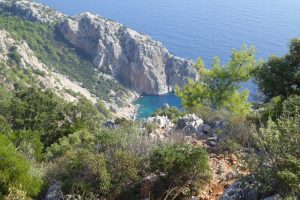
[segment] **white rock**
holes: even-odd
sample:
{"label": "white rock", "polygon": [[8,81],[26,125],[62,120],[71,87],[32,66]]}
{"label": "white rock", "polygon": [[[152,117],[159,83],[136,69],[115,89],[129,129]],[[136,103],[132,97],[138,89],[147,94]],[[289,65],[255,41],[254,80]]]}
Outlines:
{"label": "white rock", "polygon": [[145,121],[158,125],[159,128],[169,129],[175,126],[174,125],[170,120],[169,120],[167,116],[157,116],[155,117],[150,117]]}
{"label": "white rock", "polygon": [[72,18],[66,19],[59,27],[60,31],[66,40],[67,40],[76,47],[81,49],[91,56],[95,65],[102,71],[112,75],[127,87],[135,91],[140,94],[152,94],[156,95],[166,93],[173,89],[175,85],[183,86],[187,81],[188,78],[197,79],[197,72],[192,62],[171,55],[165,47],[159,42],[155,41],[147,35],[141,34],[118,23],[90,13],[84,13]]}
{"label": "white rock", "polygon": [[191,135],[196,134],[197,137],[201,137],[203,135],[203,131],[204,125],[203,120],[199,118],[194,114],[189,114],[179,119],[177,123],[177,127],[176,128],[183,131],[186,135]]}

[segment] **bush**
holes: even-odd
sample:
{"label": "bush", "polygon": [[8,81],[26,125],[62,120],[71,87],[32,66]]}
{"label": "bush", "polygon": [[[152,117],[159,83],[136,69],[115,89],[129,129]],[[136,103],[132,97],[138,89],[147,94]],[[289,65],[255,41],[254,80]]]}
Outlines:
{"label": "bush", "polygon": [[[146,174],[149,162],[149,157],[150,149],[157,143],[151,143],[147,137],[140,133],[138,128],[133,127],[122,124],[122,128],[112,129],[100,129],[92,133],[84,130],[69,135],[60,139],[58,143],[53,144],[47,151],[46,157],[53,162],[47,173],[47,179],[50,183],[53,179],[60,180],[64,183],[64,192],[68,194],[84,196],[83,193],[96,194],[109,199],[113,199],[126,189],[132,184],[138,181]],[[102,183],[97,183],[103,175],[97,174],[90,170],[90,162],[101,162],[107,178],[105,184],[110,186],[105,189],[97,190],[96,185]],[[87,164],[77,164],[84,161]]]}
{"label": "bush", "polygon": [[293,115],[295,116],[290,118],[290,112],[284,110],[282,115],[276,122],[269,120],[266,128],[262,128],[257,136],[257,142],[261,151],[259,157],[257,155],[258,163],[255,169],[257,172],[259,178],[267,190],[270,189],[275,192],[279,192],[285,196],[293,196],[295,197],[300,194],[300,151],[299,147],[300,135],[300,114]]}
{"label": "bush", "polygon": [[[5,198],[4,200],[31,200],[31,198],[27,197],[27,193],[17,188],[13,187],[11,188],[9,188],[9,193]],[[1,195],[0,197],[1,199]]]}
{"label": "bush", "polygon": [[59,139],[58,143],[55,143],[50,146],[52,147],[47,148],[46,159],[51,160],[63,156],[65,152],[70,151],[76,152],[75,151],[80,149],[93,150],[95,145],[95,139],[93,135],[89,132],[85,130],[81,130],[79,131]]}
{"label": "bush", "polygon": [[[161,180],[164,184],[165,188],[159,188],[165,194],[153,194],[156,195],[163,195],[167,199],[172,197],[174,199],[181,199],[186,196],[195,195],[198,189],[204,186],[210,179],[210,167],[208,161],[208,157],[206,151],[202,148],[187,144],[184,145],[175,144],[171,145],[167,145],[154,149],[150,157],[150,167],[152,172],[159,173],[163,173],[166,175],[161,177]],[[165,189],[166,193],[163,190]]]}
{"label": "bush", "polygon": [[22,130],[11,134],[11,136],[10,137],[14,143],[18,148],[19,151],[29,160],[36,160],[41,161],[43,158],[43,153],[44,147],[42,143],[40,138],[40,134],[37,132],[32,131],[28,130]]}
{"label": "bush", "polygon": [[77,151],[79,152],[66,152],[65,155],[57,159],[56,162],[51,165],[47,173],[47,180],[50,182],[54,180],[61,180],[63,183],[63,192],[66,194],[73,194],[82,195],[86,193],[92,193],[97,194],[101,196],[107,195],[110,189],[111,185],[111,180],[110,175],[107,169],[107,165],[106,160],[104,156],[100,154],[93,154],[88,151],[82,150]]}
{"label": "bush", "polygon": [[153,117],[156,116],[167,116],[168,118],[169,119],[173,121],[173,122],[177,122],[179,118],[183,116],[185,113],[180,112],[176,107],[171,107],[169,108],[162,108],[155,111],[152,115]]}
{"label": "bush", "polygon": [[248,120],[237,120],[233,119],[233,120],[228,121],[228,124],[223,131],[220,136],[222,141],[218,144],[218,152],[222,152],[226,151],[230,153],[234,153],[243,148],[256,148],[257,146],[255,139],[255,136],[254,136],[257,131],[257,127],[256,126],[252,121]]}
{"label": "bush", "polygon": [[16,47],[12,47],[9,51],[8,57],[17,64],[20,64],[21,60],[21,57],[19,53],[18,52]]}
{"label": "bush", "polygon": [[111,194],[108,196],[115,197],[123,191],[128,189],[128,186],[133,183],[134,183],[140,179],[141,179],[139,172],[140,172],[140,160],[138,156],[129,152],[118,150],[117,150],[113,153],[113,157],[109,160],[109,168],[108,170],[110,171],[113,190],[111,190]]}
{"label": "bush", "polygon": [[41,181],[39,178],[30,176],[30,166],[23,156],[17,152],[15,147],[9,139],[4,135],[0,133],[0,196],[9,194],[9,188],[16,188],[25,192],[31,197],[35,196],[39,193],[41,186]]}

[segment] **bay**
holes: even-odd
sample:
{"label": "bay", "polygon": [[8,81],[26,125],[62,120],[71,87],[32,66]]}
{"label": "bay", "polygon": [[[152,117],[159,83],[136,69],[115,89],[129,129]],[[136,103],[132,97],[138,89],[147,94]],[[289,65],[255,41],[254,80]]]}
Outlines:
{"label": "bay", "polygon": [[[228,61],[230,57],[230,53],[233,48],[239,49],[244,43],[256,46],[258,59],[266,59],[273,54],[281,56],[287,53],[289,39],[300,36],[300,0],[261,0],[257,1],[249,0],[153,0],[55,0],[41,0],[39,1],[70,15],[74,15],[84,12],[89,11],[122,23],[126,26],[151,36],[152,38],[161,42],[167,47],[172,54],[182,57],[195,60],[200,56],[209,67],[214,56],[219,56],[223,63]],[[172,103],[173,99],[162,96],[155,96],[140,100],[141,108],[147,108],[145,113],[150,113],[157,108],[153,102],[167,101],[165,103]],[[255,91],[253,84],[248,84],[250,90]]]}

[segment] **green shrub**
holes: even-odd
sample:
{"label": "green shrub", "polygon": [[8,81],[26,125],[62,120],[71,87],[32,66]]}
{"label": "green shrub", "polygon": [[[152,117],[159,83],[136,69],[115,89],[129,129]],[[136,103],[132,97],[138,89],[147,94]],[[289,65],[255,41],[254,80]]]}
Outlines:
{"label": "green shrub", "polygon": [[110,118],[111,117],[111,113],[110,112],[107,108],[105,104],[101,101],[97,101],[97,105],[96,103],[97,108],[101,114],[102,113],[106,118]]}
{"label": "green shrub", "polygon": [[157,129],[159,128],[157,124],[150,122],[144,122],[143,125],[144,130],[145,129],[147,133],[152,133]]}
{"label": "green shrub", "polygon": [[95,139],[93,135],[88,131],[84,130],[79,131],[64,137],[60,138],[58,142],[53,144],[48,148],[47,149],[46,157],[49,161],[50,160],[61,157],[64,153],[68,151],[71,151],[76,152],[74,151],[79,150],[82,148],[88,150],[93,150],[94,148],[95,143]]}
{"label": "green shrub", "polygon": [[3,100],[0,99],[0,113],[3,119],[0,118],[0,122],[2,121],[3,125],[7,124],[9,126],[3,126],[7,131],[10,126],[13,131],[17,132],[20,130],[32,131],[38,135],[45,147],[47,147],[56,142],[62,137],[76,132],[80,130],[84,130],[93,131],[97,129],[101,126],[104,117],[90,101],[84,98],[80,98],[78,101],[69,103],[60,98],[49,90],[43,91],[40,89],[34,87],[30,88],[20,89],[16,91],[11,91],[12,95],[7,97],[3,96]]}
{"label": "green shrub", "polygon": [[140,162],[141,162],[140,158],[136,155],[126,151],[116,150],[113,154],[109,161],[108,159],[109,165],[108,170],[110,171],[111,177],[111,181],[113,188],[109,196],[111,197],[115,197],[123,191],[127,190],[129,185],[136,182],[140,179],[141,179],[139,172],[141,171],[140,166]]}
{"label": "green shrub", "polygon": [[176,121],[186,113],[181,112],[175,107],[171,107],[169,108],[162,108],[155,111],[152,115],[153,116],[167,116],[168,118],[169,119],[173,121],[174,122],[178,122]]}
{"label": "green shrub", "polygon": [[18,148],[18,149],[27,159],[32,160],[36,160],[41,161],[43,158],[43,154],[44,146],[41,141],[40,135],[38,132],[27,130],[22,130],[11,134],[11,136],[10,136],[14,143]]}
{"label": "green shrub", "polygon": [[33,177],[29,175],[30,169],[30,165],[21,154],[17,152],[15,147],[9,139],[4,135],[0,133],[0,194],[5,195],[9,194],[9,188],[14,187],[24,191],[29,195],[27,196],[33,197],[37,195],[40,191],[41,185],[41,180],[37,177]]}
{"label": "green shrub", "polygon": [[66,194],[75,194],[82,195],[86,193],[93,193],[97,194],[101,196],[105,196],[109,192],[111,185],[111,180],[110,175],[107,169],[107,165],[105,157],[101,154],[94,154],[88,151],[82,150],[78,150],[78,152],[67,152],[53,163],[47,173],[47,177],[48,181],[59,180],[63,182],[63,192]]}
{"label": "green shrub", "polygon": [[12,47],[9,51],[8,57],[14,62],[17,64],[20,64],[21,60],[21,56],[20,55],[17,51],[17,48],[16,47]]}
{"label": "green shrub", "polygon": [[257,136],[257,142],[261,151],[261,153],[257,156],[258,162],[256,168],[258,176],[265,187],[266,188],[275,192],[279,192],[285,196],[295,196],[299,195],[300,189],[300,151],[299,147],[300,135],[300,117],[299,113],[291,117],[289,112],[284,110],[282,116],[275,122],[270,119],[267,124],[266,128],[261,128],[260,132]]}
{"label": "green shrub", "polygon": [[[198,189],[202,187],[209,181],[210,177],[210,167],[208,161],[208,156],[206,152],[203,148],[187,144],[184,145],[175,144],[171,145],[167,145],[154,149],[150,157],[150,167],[152,172],[159,173],[165,173],[166,175],[161,177],[162,181],[166,187],[159,189],[163,191],[165,189],[164,195],[166,199],[171,198],[175,198],[179,199],[189,195],[195,195]],[[161,194],[153,194],[156,195],[163,195]]]}
{"label": "green shrub", "polygon": [[46,72],[42,70],[38,69],[32,69],[32,71],[33,73],[42,77],[45,77],[46,76]]}

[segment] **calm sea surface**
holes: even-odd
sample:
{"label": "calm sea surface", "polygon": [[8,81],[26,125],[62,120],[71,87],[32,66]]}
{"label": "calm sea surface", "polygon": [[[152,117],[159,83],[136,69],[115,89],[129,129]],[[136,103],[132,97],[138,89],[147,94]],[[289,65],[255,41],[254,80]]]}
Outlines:
{"label": "calm sea surface", "polygon": [[[126,26],[151,36],[152,38],[161,42],[168,48],[170,52],[178,56],[191,59],[195,59],[200,56],[205,62],[209,66],[214,56],[219,56],[222,62],[226,62],[230,57],[230,52],[232,48],[240,48],[244,42],[249,45],[255,45],[257,49],[257,58],[267,59],[271,54],[282,55],[287,54],[289,40],[294,37],[300,37],[300,0],[260,0],[256,1],[250,0],[41,0],[39,1],[70,15],[75,15],[82,12],[90,11],[119,22]],[[170,103],[178,101],[172,94],[169,99],[165,96],[155,97],[145,97],[138,102],[141,106],[140,112],[142,117],[148,116],[156,107],[152,105],[161,106],[158,102],[165,101]]]}

